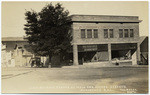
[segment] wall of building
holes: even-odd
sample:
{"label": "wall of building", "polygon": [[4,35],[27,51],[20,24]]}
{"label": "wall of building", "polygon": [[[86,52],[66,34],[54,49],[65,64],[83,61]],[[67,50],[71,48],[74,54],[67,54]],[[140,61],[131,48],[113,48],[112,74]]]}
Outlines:
{"label": "wall of building", "polygon": [[4,67],[15,67],[15,63],[13,58],[12,60],[12,52],[11,51],[7,52],[6,49],[6,45],[2,45],[1,56],[1,66]]}
{"label": "wall of building", "polygon": [[24,44],[25,45],[29,43],[26,41],[2,41],[2,44],[6,45],[6,50],[7,52],[12,51],[13,52],[16,45],[17,43],[17,46],[20,46],[24,48]]}
{"label": "wall of building", "polygon": [[[2,41],[2,44],[6,46],[5,51],[1,51],[5,53],[2,54],[2,58],[4,61],[5,57],[7,58],[6,54],[11,54],[10,58],[9,56],[10,59],[9,60],[11,61],[7,62],[3,61],[3,63],[10,65],[8,66],[4,66],[7,67],[11,67],[11,65],[16,66],[27,66],[29,64],[29,60],[30,60],[33,54],[26,49],[25,45],[28,45],[28,42],[26,41]],[[19,50],[19,47],[23,47],[21,48]]]}
{"label": "wall of building", "polygon": [[[73,43],[80,44],[102,44],[106,43],[104,44],[109,43],[137,43],[139,39],[139,24],[137,23],[122,23],[124,24],[118,23],[97,23],[99,24],[93,23],[73,23]],[[98,38],[81,38],[81,32],[80,30],[82,29],[98,29]],[[134,37],[130,38],[119,38],[119,29],[134,29]],[[114,33],[114,38],[104,38],[104,29],[113,29]]]}
{"label": "wall of building", "polygon": [[[109,61],[110,64],[111,62],[111,50],[112,44],[119,44],[124,43],[122,44],[129,43],[136,44],[135,48],[136,46],[137,48],[133,50],[136,52],[135,56],[138,62],[139,60],[140,62],[140,55],[139,57],[140,52],[139,39],[139,25],[140,19],[139,21],[138,16],[113,16],[89,15],[73,15],[72,18],[73,22],[72,26],[73,36],[73,47],[74,61],[74,65],[77,65],[78,55],[79,46],[84,45],[88,45],[88,44],[92,45],[101,44],[108,44],[108,53],[107,51],[108,56],[107,57]],[[81,29],[93,29],[91,30],[97,29],[98,31],[98,38],[94,37],[90,38],[87,38],[87,31],[85,31],[86,35],[81,37]],[[133,29],[134,35],[133,37],[127,36],[129,37],[124,37],[120,38],[119,35],[119,29],[128,29],[128,33],[130,33],[129,29]],[[110,37],[106,38],[104,36],[104,29],[113,29],[113,36],[111,39]],[[92,32],[92,37],[94,34],[92,30]],[[82,32],[82,35],[84,35],[84,32]],[[123,47],[122,51],[125,50]],[[127,49],[130,50],[130,48]],[[96,54],[95,56],[97,56]],[[94,57],[93,58],[94,60]]]}

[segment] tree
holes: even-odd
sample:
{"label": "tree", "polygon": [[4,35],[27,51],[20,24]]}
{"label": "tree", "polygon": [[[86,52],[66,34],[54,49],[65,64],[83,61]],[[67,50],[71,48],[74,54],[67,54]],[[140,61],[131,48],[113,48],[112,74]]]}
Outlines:
{"label": "tree", "polygon": [[26,39],[28,39],[29,44],[32,49],[36,55],[45,56],[49,56],[49,60],[54,55],[64,54],[68,52],[69,48],[71,47],[71,43],[70,43],[72,39],[71,34],[71,18],[69,15],[69,14],[68,10],[64,10],[64,9],[60,3],[57,3],[54,7],[51,2],[50,4],[46,5],[40,12],[35,12],[34,10],[28,11],[26,11],[25,16],[26,16],[25,18],[27,22],[24,29],[26,32]]}

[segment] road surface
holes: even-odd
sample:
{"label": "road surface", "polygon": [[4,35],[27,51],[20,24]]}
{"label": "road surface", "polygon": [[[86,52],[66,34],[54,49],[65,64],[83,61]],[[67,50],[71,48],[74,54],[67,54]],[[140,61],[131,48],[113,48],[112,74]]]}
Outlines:
{"label": "road surface", "polygon": [[33,68],[23,69],[25,68],[17,69],[3,70],[2,73],[2,93],[148,93],[148,67],[103,67],[99,68]]}

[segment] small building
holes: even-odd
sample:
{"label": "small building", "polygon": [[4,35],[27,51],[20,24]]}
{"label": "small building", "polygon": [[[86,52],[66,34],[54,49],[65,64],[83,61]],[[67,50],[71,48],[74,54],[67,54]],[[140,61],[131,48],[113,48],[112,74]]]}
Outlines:
{"label": "small building", "polygon": [[72,43],[73,47],[73,63],[74,65],[85,64],[89,64],[95,62],[103,62],[105,61],[106,63],[111,65],[112,63],[116,62],[116,59],[121,63],[125,65],[129,63],[132,63],[129,65],[137,65],[140,60],[141,60],[140,55],[139,28],[139,24],[142,20],[139,20],[138,16],[122,16],[104,15],[72,15],[72,29],[73,39]]}
{"label": "small building", "polygon": [[[22,37],[3,37],[2,40],[2,46],[6,48],[3,48],[1,52],[2,52],[2,62],[3,66],[1,67],[20,67],[31,66],[31,62],[33,57],[34,57],[34,53],[32,51],[31,47],[29,47],[29,42],[28,44],[27,40]],[[41,60],[41,61],[45,66],[47,65],[49,61],[48,62],[48,57],[44,56],[40,56]],[[9,61],[8,58],[8,54],[9,56]]]}
{"label": "small building", "polygon": [[[5,47],[5,51],[7,55],[9,53],[11,56],[9,58],[10,61],[9,62],[10,65],[14,64],[13,67],[16,66],[14,67],[22,66],[26,66],[29,62],[29,61],[33,55],[33,54],[26,49],[26,47],[28,44],[27,40],[23,39],[23,37],[3,37],[2,40],[2,45],[6,46]],[[2,58],[4,59],[5,58],[4,54],[2,54]],[[9,66],[4,66],[7,67],[11,67]]]}

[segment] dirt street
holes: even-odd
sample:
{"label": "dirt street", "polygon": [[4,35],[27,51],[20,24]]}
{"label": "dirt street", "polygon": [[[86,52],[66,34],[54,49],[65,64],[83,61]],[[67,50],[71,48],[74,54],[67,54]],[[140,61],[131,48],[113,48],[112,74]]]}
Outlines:
{"label": "dirt street", "polygon": [[[33,68],[23,69],[23,68],[18,70],[16,69],[6,70],[2,71],[2,93],[148,93],[148,68],[146,67],[103,67],[99,68]],[[14,70],[15,74],[10,77],[5,77],[11,75],[11,71],[13,73]],[[22,70],[21,74],[15,72],[21,72]],[[3,74],[7,74],[6,76]]]}

